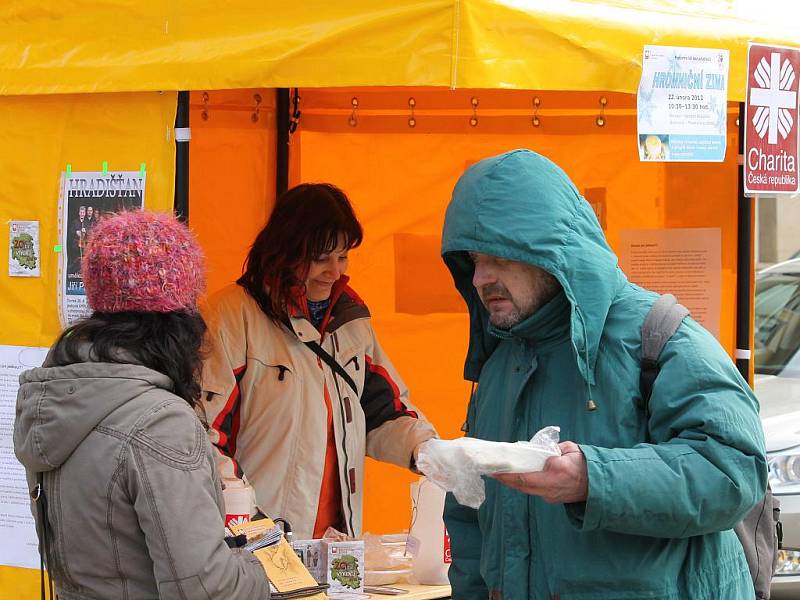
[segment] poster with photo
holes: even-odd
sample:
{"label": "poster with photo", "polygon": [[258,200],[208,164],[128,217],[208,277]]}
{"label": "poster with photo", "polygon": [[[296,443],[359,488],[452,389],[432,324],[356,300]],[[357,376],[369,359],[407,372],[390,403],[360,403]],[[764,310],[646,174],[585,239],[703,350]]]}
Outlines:
{"label": "poster with photo", "polygon": [[66,327],[78,320],[89,316],[90,311],[88,307],[80,269],[84,250],[91,230],[98,222],[110,214],[123,210],[141,209],[144,205],[145,184],[146,172],[134,171],[109,171],[105,172],[72,172],[63,174],[60,201],[60,219],[59,236],[62,249],[60,264],[59,289],[59,313],[62,326]]}
{"label": "poster with photo", "polygon": [[16,277],[39,277],[41,273],[40,230],[39,221],[25,221],[11,220],[9,224],[9,276]]}

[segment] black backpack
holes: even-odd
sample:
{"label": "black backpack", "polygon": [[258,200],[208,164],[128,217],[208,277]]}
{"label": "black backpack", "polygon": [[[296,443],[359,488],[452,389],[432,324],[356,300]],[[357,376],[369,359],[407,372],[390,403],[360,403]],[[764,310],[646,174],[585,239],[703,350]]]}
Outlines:
{"label": "black backpack", "polygon": [[[778,551],[781,546],[782,536],[779,502],[768,487],[765,497],[756,505],[734,529],[743,547],[752,578],[756,600],[768,600],[770,596],[770,584],[775,568]],[[660,369],[658,359],[664,346],[676,331],[685,317],[689,315],[688,309],[678,303],[674,295],[666,294],[659,297],[648,313],[642,326],[642,338],[640,382],[640,391],[644,410],[649,418],[649,402],[653,386]]]}

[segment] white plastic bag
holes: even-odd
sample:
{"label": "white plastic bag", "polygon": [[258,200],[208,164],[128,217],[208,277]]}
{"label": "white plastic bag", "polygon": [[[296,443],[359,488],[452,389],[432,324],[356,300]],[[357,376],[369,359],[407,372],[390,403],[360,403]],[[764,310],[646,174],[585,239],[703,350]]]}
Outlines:
{"label": "white plastic bag", "polygon": [[541,471],[547,459],[561,454],[559,447],[559,427],[549,426],[537,432],[531,440],[512,443],[487,441],[468,437],[451,440],[432,439],[424,443],[420,448],[416,467],[431,480],[448,492],[452,492],[459,503],[477,509],[485,499],[485,490],[482,476],[497,473],[523,473]]}

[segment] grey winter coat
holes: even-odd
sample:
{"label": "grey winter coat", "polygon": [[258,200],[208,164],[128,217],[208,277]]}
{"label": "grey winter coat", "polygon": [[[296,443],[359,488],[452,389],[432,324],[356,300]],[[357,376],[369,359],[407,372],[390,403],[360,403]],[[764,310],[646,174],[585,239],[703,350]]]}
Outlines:
{"label": "grey winter coat", "polygon": [[211,447],[204,430],[189,404],[171,392],[173,382],[164,375],[140,365],[83,362],[57,367],[49,356],[44,367],[25,371],[20,378],[14,433],[14,448],[33,488],[37,472],[44,472],[44,488],[47,495],[51,554],[48,564],[60,600],[83,600],[105,598],[194,600],[224,598],[231,600],[269,598],[269,590],[264,569],[253,554],[230,550],[224,542],[223,507],[221,488]]}

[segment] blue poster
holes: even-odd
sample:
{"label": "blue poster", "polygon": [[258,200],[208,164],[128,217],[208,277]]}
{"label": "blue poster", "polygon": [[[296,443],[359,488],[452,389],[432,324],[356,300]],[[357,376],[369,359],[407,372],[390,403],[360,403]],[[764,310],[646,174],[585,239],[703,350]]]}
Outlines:
{"label": "blue poster", "polygon": [[719,162],[724,160],[727,140],[727,97],[729,62],[729,50],[659,46],[648,46],[644,48],[642,72],[637,99],[637,138],[640,161]]}

